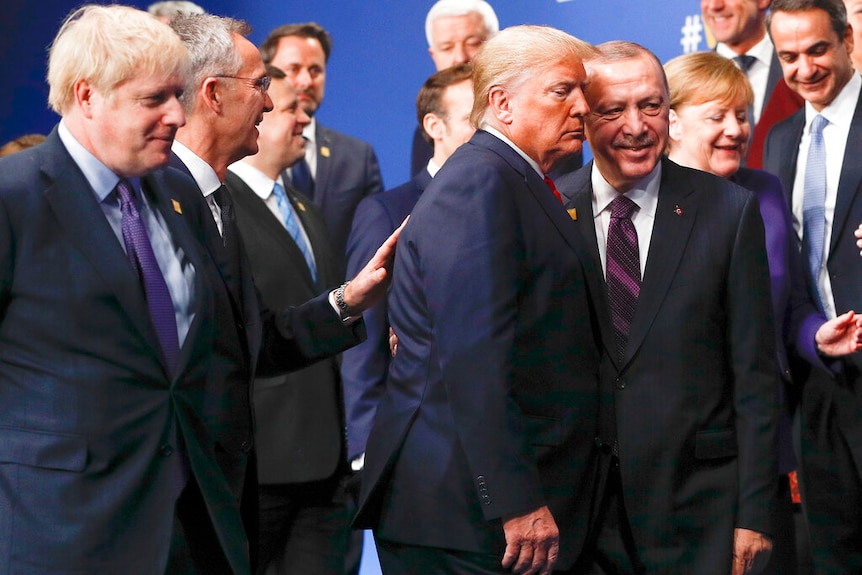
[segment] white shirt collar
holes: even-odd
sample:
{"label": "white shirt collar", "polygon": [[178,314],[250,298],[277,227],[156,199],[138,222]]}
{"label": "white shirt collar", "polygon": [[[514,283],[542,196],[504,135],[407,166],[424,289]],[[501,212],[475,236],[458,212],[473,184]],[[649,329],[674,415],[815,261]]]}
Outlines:
{"label": "white shirt collar", "polygon": [[509,139],[498,130],[490,126],[486,125],[480,128],[493,135],[508,145],[522,157],[536,172],[541,178],[545,177],[544,173],[541,170],[537,162],[531,158]]}
{"label": "white shirt collar", "polygon": [[432,157],[429,161],[426,168],[432,179],[435,177],[441,166],[439,166],[434,162]]}
{"label": "white shirt collar", "polygon": [[[771,65],[774,47],[767,33],[760,41],[744,54],[752,56],[767,66]],[[716,52],[720,55],[726,58],[731,59],[739,55],[724,43],[716,43]]]}
{"label": "white shirt collar", "polygon": [[215,171],[211,166],[182,143],[175,139],[172,146],[172,151],[180,158],[187,168],[205,197],[209,196],[217,190],[222,184]]}
{"label": "white shirt collar", "polygon": [[315,136],[316,130],[316,119],[313,115],[311,118],[311,122],[303,128],[302,136],[310,143],[306,147],[309,145],[314,145],[316,140]]}
{"label": "white shirt collar", "polygon": [[848,130],[853,118],[862,86],[862,77],[855,71],[851,78],[838,94],[835,99],[820,112],[817,112],[811,104],[807,101],[805,103],[805,126],[806,134],[810,129],[811,123],[816,115],[822,115],[832,124]]}
{"label": "white shirt collar", "polygon": [[284,186],[280,175],[276,181],[266,175],[254,166],[243,161],[239,161],[229,165],[228,170],[242,179],[249,188],[264,201],[268,199],[273,191],[274,184],[277,182]]}
{"label": "white shirt collar", "polygon": [[[656,212],[661,176],[661,161],[659,161],[653,170],[646,176],[640,180],[624,195],[630,199],[638,205],[640,213],[654,217]],[[593,192],[593,215],[595,216],[607,209],[611,202],[619,195],[618,191],[609,184],[599,170],[595,162],[593,162],[591,173],[591,180]]]}

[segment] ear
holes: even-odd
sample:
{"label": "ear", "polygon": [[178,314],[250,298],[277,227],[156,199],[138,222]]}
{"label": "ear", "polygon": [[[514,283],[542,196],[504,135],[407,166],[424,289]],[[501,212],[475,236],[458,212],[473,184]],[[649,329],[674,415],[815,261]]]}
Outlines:
{"label": "ear", "polygon": [[512,107],[512,99],[510,94],[506,89],[501,86],[495,86],[491,88],[488,96],[489,100],[489,108],[494,116],[501,122],[508,125],[512,123],[514,119]]}
{"label": "ear", "polygon": [[681,121],[676,111],[670,108],[669,115],[669,136],[674,142],[678,142],[681,140],[683,131]]}
{"label": "ear", "polygon": [[216,114],[220,114],[223,106],[223,92],[220,84],[217,78],[209,77],[204,80],[199,90],[199,97],[203,105],[210,109]]}
{"label": "ear", "polygon": [[432,113],[429,113],[424,116],[422,125],[427,134],[431,136],[432,140],[436,142],[441,139],[444,135],[445,126],[443,120],[439,117]]}
{"label": "ear", "polygon": [[757,5],[758,11],[765,13],[768,9],[771,3],[771,0],[757,0]]}
{"label": "ear", "polygon": [[93,99],[97,96],[94,89],[87,80],[81,79],[73,86],[73,93],[76,104],[86,119],[92,119],[93,103]]}
{"label": "ear", "polygon": [[854,48],[854,36],[852,26],[848,22],[844,37],[844,42],[847,49],[849,55],[853,56],[852,55]]}

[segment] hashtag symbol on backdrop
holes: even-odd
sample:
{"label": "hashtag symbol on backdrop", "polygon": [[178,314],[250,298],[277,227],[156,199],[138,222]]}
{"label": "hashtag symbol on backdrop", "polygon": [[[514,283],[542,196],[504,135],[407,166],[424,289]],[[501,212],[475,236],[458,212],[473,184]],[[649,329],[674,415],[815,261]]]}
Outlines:
{"label": "hashtag symbol on backdrop", "polygon": [[684,53],[690,53],[698,50],[700,43],[703,38],[701,34],[703,30],[700,15],[694,15],[692,16],[686,16],[685,24],[681,29],[682,36],[680,42]]}

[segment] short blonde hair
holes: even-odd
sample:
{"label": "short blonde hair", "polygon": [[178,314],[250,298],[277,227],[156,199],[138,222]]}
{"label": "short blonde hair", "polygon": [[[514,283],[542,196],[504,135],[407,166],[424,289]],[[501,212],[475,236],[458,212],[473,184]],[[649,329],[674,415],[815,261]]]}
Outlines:
{"label": "short blonde hair", "polygon": [[677,111],[682,107],[701,104],[712,101],[740,101],[750,106],[754,100],[754,93],[746,76],[731,60],[710,51],[686,54],[676,57],[666,63],[664,67],[668,81],[670,94],[670,108]]}
{"label": "short blonde hair", "polygon": [[189,60],[187,52],[179,38],[168,26],[147,13],[130,7],[117,5],[106,6],[88,5],[75,10],[66,18],[50,48],[47,78],[50,88],[48,101],[52,109],[62,115],[74,103],[74,85],[81,80],[86,80],[102,93],[107,94],[120,83],[135,76],[162,73],[176,74],[185,80],[189,71]]}
{"label": "short blonde hair", "polygon": [[481,128],[489,106],[489,96],[493,87],[500,86],[512,91],[516,90],[539,70],[554,65],[567,58],[573,57],[580,61],[587,60],[596,53],[591,45],[560,30],[546,26],[521,25],[506,28],[485,42],[474,60],[473,88],[474,94],[474,103],[469,122],[476,128]]}

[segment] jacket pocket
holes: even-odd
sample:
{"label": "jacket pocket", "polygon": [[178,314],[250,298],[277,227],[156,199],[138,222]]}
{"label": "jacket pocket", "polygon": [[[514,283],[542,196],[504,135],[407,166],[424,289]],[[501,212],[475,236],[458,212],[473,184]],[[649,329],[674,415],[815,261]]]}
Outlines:
{"label": "jacket pocket", "polygon": [[697,431],[695,441],[695,457],[698,459],[712,459],[730,457],[736,456],[738,451],[735,428],[725,428],[723,429],[714,429]]}
{"label": "jacket pocket", "polygon": [[87,461],[87,443],[85,437],[68,434],[63,434],[0,426],[0,463],[13,463],[42,468],[78,472],[83,471]]}

